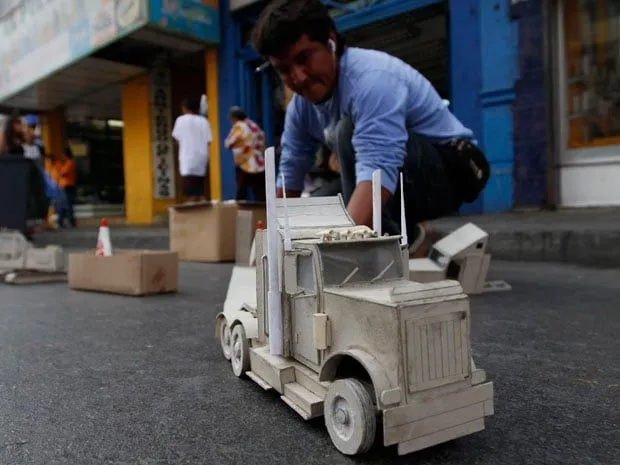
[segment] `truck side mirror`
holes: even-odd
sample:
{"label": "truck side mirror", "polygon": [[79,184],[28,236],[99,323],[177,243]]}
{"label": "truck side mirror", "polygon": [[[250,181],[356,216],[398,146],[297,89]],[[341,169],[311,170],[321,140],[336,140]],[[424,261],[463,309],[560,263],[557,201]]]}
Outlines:
{"label": "truck side mirror", "polygon": [[297,283],[297,254],[293,253],[286,253],[284,257],[284,281],[285,293],[292,295],[297,294],[299,290]]}

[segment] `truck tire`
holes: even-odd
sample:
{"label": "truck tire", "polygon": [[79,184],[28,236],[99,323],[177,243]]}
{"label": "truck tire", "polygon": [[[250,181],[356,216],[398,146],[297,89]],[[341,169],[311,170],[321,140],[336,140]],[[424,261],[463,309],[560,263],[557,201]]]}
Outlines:
{"label": "truck tire", "polygon": [[231,362],[233,373],[238,377],[243,377],[250,367],[249,346],[245,331],[242,324],[237,324],[232,328],[231,339]]}
{"label": "truck tire", "polygon": [[232,336],[228,322],[225,320],[220,323],[220,341],[222,352],[226,360],[231,360],[232,352]]}
{"label": "truck tire", "polygon": [[333,444],[343,455],[354,455],[366,453],[374,444],[377,426],[376,410],[370,395],[359,380],[352,378],[345,378],[333,382],[328,389],[324,401],[324,414],[325,424]]}

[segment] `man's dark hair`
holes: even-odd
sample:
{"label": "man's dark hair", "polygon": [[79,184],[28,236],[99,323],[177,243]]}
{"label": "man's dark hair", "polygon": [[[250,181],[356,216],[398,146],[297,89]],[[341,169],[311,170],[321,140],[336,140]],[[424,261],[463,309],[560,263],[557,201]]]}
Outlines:
{"label": "man's dark hair", "polygon": [[228,115],[230,119],[233,119],[241,121],[247,119],[247,115],[241,108],[237,106],[234,106],[229,109]]}
{"label": "man's dark hair", "polygon": [[273,0],[262,12],[252,34],[252,43],[259,54],[266,57],[275,56],[283,52],[298,41],[305,34],[312,40],[327,45],[331,32],[337,33],[337,54],[341,56],[344,45],[344,38],[337,32],[336,27],[327,7],[319,0]]}
{"label": "man's dark hair", "polygon": [[200,100],[195,98],[187,98],[182,101],[182,105],[190,111],[195,114],[198,114],[200,111]]}

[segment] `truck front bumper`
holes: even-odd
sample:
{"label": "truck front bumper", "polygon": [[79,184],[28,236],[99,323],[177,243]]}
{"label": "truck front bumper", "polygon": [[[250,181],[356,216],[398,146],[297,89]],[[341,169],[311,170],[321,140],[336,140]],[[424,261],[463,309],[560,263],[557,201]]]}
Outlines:
{"label": "truck front bumper", "polygon": [[458,391],[384,410],[383,414],[384,446],[398,444],[398,454],[403,455],[480,431],[484,430],[484,417],[494,414],[493,391],[493,382],[487,382],[466,387]]}

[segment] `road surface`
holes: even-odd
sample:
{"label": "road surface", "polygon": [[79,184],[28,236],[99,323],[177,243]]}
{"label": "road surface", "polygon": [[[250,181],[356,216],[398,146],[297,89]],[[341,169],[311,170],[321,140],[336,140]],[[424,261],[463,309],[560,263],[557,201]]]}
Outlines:
{"label": "road surface", "polygon": [[492,465],[612,464],[620,457],[619,398],[620,270],[598,270],[551,265],[494,262],[491,278],[508,280],[514,290],[472,299],[474,360],[495,384],[495,415],[489,418],[483,432],[404,457],[398,457],[394,448],[377,448],[364,458],[353,460],[336,452],[320,419],[306,423],[277,397],[249,381],[235,378],[214,337],[214,316],[222,307],[231,267],[226,265],[181,264],[182,288],[178,295],[138,299],[70,291],[63,284],[28,287],[0,286],[0,464],[35,465],[284,464],[341,464]]}

